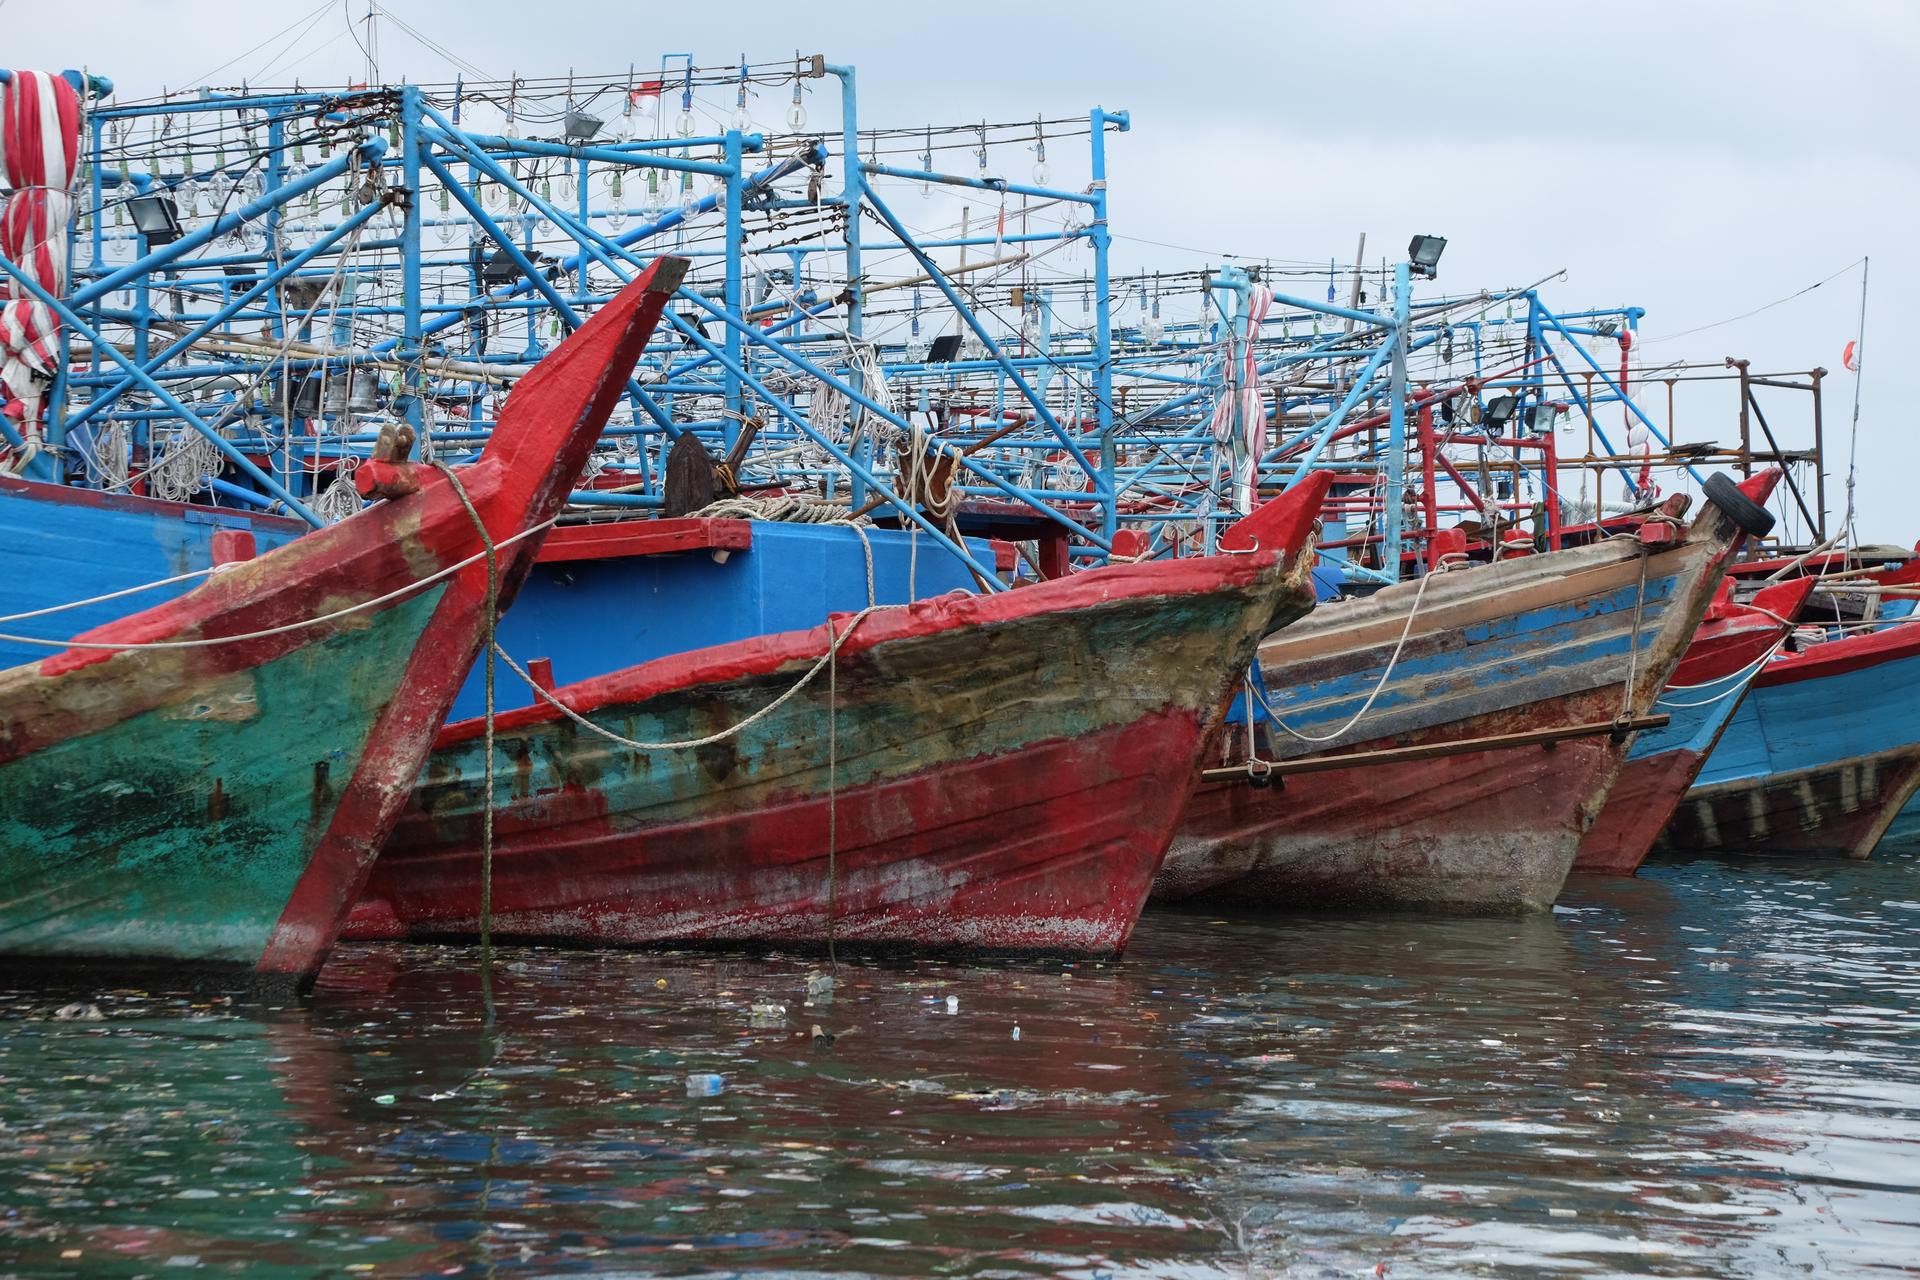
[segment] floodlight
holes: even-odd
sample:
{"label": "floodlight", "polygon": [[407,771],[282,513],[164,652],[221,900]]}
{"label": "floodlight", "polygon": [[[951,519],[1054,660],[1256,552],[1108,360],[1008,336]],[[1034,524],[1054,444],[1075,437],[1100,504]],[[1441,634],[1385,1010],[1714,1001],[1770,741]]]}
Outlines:
{"label": "floodlight", "polygon": [[1409,243],[1408,252],[1410,264],[1413,273],[1429,279],[1434,278],[1438,262],[1447,244],[1446,238],[1432,235],[1415,235]]}
{"label": "floodlight", "polygon": [[182,237],[182,230],[176,206],[171,196],[160,194],[150,194],[131,197],[126,203],[136,228],[151,246],[174,242]]}
{"label": "floodlight", "polygon": [[570,109],[563,114],[562,121],[563,135],[567,142],[574,144],[583,144],[597,135],[603,123],[600,119],[581,111]]}
{"label": "floodlight", "polygon": [[1505,427],[1513,416],[1517,405],[1516,396],[1509,394],[1503,394],[1494,397],[1486,402],[1481,423],[1489,433]]}

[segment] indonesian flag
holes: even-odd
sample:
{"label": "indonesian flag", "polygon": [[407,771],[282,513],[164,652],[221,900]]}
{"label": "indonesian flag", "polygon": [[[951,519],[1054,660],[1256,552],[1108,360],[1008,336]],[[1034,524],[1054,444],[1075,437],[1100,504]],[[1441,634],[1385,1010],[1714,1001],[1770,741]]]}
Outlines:
{"label": "indonesian flag", "polygon": [[[66,293],[67,245],[72,207],[71,188],[77,171],[81,96],[66,78],[47,72],[14,71],[9,82],[0,88],[0,167],[12,192],[0,214],[0,251],[56,298]],[[49,308],[32,296],[9,296],[0,310],[0,380],[9,396],[6,412],[20,421],[23,435],[37,440],[42,397],[57,360],[59,323]]]}

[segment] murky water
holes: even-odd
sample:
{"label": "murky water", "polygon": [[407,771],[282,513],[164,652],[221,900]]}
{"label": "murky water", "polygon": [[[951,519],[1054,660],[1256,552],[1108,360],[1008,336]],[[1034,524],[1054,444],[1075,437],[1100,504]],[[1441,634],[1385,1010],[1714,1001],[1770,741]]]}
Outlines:
{"label": "murky water", "polygon": [[1247,919],[1151,914],[1121,965],[841,962],[830,1002],[806,1008],[807,959],[531,951],[501,953],[488,1010],[474,951],[353,947],[338,957],[312,999],[270,1008],[180,992],[93,991],[103,1021],[58,1020],[48,991],[0,992],[0,1275],[173,1275],[196,1269],[263,1275],[1375,1276],[1735,1276],[1920,1274],[1920,858],[1855,866],[1665,865],[1635,882],[1577,884],[1554,917],[1520,921]]}

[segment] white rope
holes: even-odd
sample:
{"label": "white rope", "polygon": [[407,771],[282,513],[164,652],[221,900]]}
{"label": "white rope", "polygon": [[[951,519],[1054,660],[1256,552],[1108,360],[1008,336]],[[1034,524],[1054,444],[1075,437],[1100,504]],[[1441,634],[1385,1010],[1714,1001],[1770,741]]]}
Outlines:
{"label": "white rope", "polygon": [[1252,690],[1273,722],[1286,732],[1299,740],[1311,743],[1323,743],[1332,741],[1344,735],[1361,721],[1386,686],[1400,658],[1420,608],[1427,585],[1437,574],[1429,572],[1422,576],[1403,629],[1380,679],[1363,704],[1342,728],[1328,735],[1311,735],[1299,732],[1286,724],[1272,709],[1258,690]]}
{"label": "white rope", "polygon": [[[484,550],[424,578],[372,599],[319,616],[249,633],[204,639],[148,642],[85,642],[74,640],[53,640],[0,633],[0,641],[28,644],[57,649],[81,649],[115,651],[159,650],[205,648],[263,639],[330,622],[361,612],[377,608],[450,576],[471,565],[487,558],[489,551]],[[551,526],[557,517],[533,526],[495,544],[497,548],[504,548]]]}
{"label": "white rope", "polygon": [[191,429],[183,428],[171,434],[160,452],[161,456],[149,469],[150,484],[154,496],[166,501],[184,502],[208,487],[207,481],[210,475],[219,471],[223,462],[222,454],[212,441]]}
{"label": "white rope", "polygon": [[24,612],[0,616],[0,624],[16,622],[110,601],[149,590],[202,577],[218,571],[223,565],[193,571],[121,589],[113,592]]}
{"label": "white rope", "polygon": [[533,679],[523,667],[496,644],[495,651],[513,672],[542,700],[566,716],[572,722],[614,745],[639,753],[698,748],[734,737],[771,714],[799,693],[833,661],[841,647],[867,617],[881,608],[901,608],[877,604],[872,547],[864,528],[853,525],[865,549],[869,603],[850,620],[845,630],[839,631],[829,618],[830,646],[799,679],[776,699],[747,718],[724,730],[695,739],[666,742],[646,742],[627,738],[601,726],[567,705]]}
{"label": "white rope", "polygon": [[744,519],[807,524],[846,524],[857,527],[848,507],[837,502],[796,494],[768,497],[753,497],[741,496],[719,499],[690,514],[695,518]]}
{"label": "white rope", "polygon": [[1687,709],[1713,705],[1744,690],[1751,680],[1787,643],[1789,635],[1784,633],[1776,643],[1747,665],[1718,680],[1692,685],[1668,685],[1667,691],[1702,689],[1724,681],[1733,681],[1727,689],[1716,695],[1698,701],[1681,701],[1662,696],[1656,700],[1656,705]]}
{"label": "white rope", "polygon": [[357,458],[353,467],[346,466],[348,459],[342,458],[338,467],[335,479],[310,502],[311,509],[327,523],[337,523],[359,512],[367,505],[354,486],[353,473],[357,468]]}

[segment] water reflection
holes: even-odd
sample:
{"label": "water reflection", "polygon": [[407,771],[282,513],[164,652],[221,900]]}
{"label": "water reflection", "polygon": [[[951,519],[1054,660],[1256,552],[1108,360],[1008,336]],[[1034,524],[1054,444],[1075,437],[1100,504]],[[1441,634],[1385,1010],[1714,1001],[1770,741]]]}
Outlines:
{"label": "water reflection", "polygon": [[[1578,883],[1555,916],[1513,920],[1148,918],[1127,961],[1112,965],[841,962],[830,999],[809,1006],[805,957],[504,951],[489,990],[471,950],[354,947],[330,966],[314,998],[277,1008],[191,992],[87,991],[104,1021],[56,1021],[73,992],[0,993],[0,1273],[141,1275],[198,1269],[293,1275],[805,1274],[915,1276],[1752,1276],[1910,1273],[1920,1258],[1920,859],[1850,866],[1663,865],[1639,880]],[[689,1091],[689,1077],[721,1076],[718,1092]]]}

